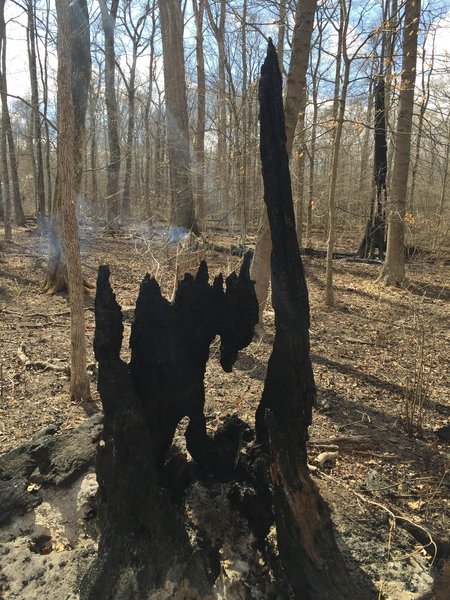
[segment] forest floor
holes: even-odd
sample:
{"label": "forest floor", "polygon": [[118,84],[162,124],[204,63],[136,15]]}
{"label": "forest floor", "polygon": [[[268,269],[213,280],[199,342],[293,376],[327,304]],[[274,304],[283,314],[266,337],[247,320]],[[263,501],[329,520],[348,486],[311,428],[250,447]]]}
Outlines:
{"label": "forest floor", "polygon": [[[311,350],[317,388],[317,403],[310,432],[310,462],[313,476],[331,507],[340,546],[351,568],[362,570],[375,585],[378,597],[392,600],[436,598],[444,600],[450,588],[450,562],[433,561],[434,543],[448,552],[450,541],[450,443],[437,437],[436,431],[449,422],[450,294],[448,265],[413,260],[408,267],[406,288],[388,288],[376,282],[380,266],[339,260],[334,265],[336,307],[324,307],[325,260],[307,257],[303,258],[311,303]],[[94,403],[89,410],[70,401],[67,371],[70,351],[69,314],[66,295],[47,296],[41,293],[46,267],[47,242],[32,227],[14,231],[14,243],[5,247],[0,264],[0,454],[17,447],[46,425],[57,422],[63,432],[85,422],[88,413],[100,409],[92,344],[94,331],[93,294],[85,297],[88,357]],[[123,358],[127,360],[127,342],[140,281],[146,272],[155,275],[169,298],[174,285],[175,251],[164,230],[129,229],[113,237],[105,235],[102,230],[85,224],[82,229],[83,268],[86,278],[94,284],[99,263],[110,265],[112,285],[125,316]],[[31,532],[21,522],[0,531],[0,544],[11,545],[0,553],[0,597],[13,599],[40,598],[74,598],[78,575],[73,569],[73,553],[81,548],[80,565],[89,559],[95,536],[85,531],[82,519],[72,515],[72,526],[80,530],[69,545],[55,545],[34,565],[39,573],[24,575],[18,565],[27,562],[30,544],[17,542]],[[227,414],[237,414],[251,425],[261,395],[274,332],[274,314],[270,306],[264,313],[265,335],[242,352],[232,374],[222,372],[217,359],[218,347],[213,344],[206,377],[206,413],[211,433]],[[211,275],[239,268],[240,258],[208,249],[205,254]],[[225,247],[237,241],[216,233],[210,240]],[[79,484],[96,489],[91,478]],[[72,576],[63,570],[71,564]],[[39,589],[32,583],[40,578]],[[58,577],[47,574],[58,570]]]}

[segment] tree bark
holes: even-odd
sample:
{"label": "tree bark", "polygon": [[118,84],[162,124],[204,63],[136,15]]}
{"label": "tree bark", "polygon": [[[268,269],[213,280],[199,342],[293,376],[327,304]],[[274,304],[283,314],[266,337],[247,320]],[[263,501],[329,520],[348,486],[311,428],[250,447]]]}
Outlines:
{"label": "tree bark", "polygon": [[387,152],[387,138],[385,112],[385,84],[383,76],[379,74],[375,92],[374,152],[373,189],[371,201],[371,211],[369,220],[366,226],[365,234],[356,256],[362,258],[369,258],[373,260],[375,249],[378,249],[378,255],[380,260],[384,260],[385,242],[385,209],[387,198],[387,169],[388,165]]}
{"label": "tree bark", "polygon": [[306,238],[305,245],[308,249],[311,245],[312,227],[312,217],[314,205],[315,193],[316,164],[317,124],[319,109],[318,96],[319,98],[319,84],[320,82],[319,69],[321,63],[323,34],[324,30],[323,17],[316,19],[317,27],[318,31],[315,43],[317,50],[317,55],[314,61],[314,66],[310,55],[310,62],[312,85],[312,98],[313,108],[311,130],[311,136],[309,156],[309,168],[308,197],[306,223]]}
{"label": "tree bark", "polygon": [[108,9],[105,0],[99,0],[105,44],[105,100],[107,112],[109,159],[107,170],[107,218],[108,226],[113,229],[117,227],[120,213],[119,202],[119,183],[121,155],[118,126],[118,113],[116,92],[115,69],[114,31],[116,20],[119,0],[112,0],[110,9]]}
{"label": "tree bark", "polygon": [[385,283],[399,285],[405,280],[404,232],[404,221],[406,206],[408,179],[410,162],[411,136],[413,116],[416,72],[418,31],[420,18],[420,0],[406,0],[405,6],[403,40],[403,55],[397,124],[395,136],[395,150],[392,177],[392,185],[390,201],[388,205],[388,219],[389,223],[386,260],[380,277]]}
{"label": "tree bark", "polygon": [[169,163],[171,198],[172,205],[170,223],[198,233],[195,217],[191,177],[191,163],[189,141],[189,125],[187,107],[183,39],[183,23],[181,7],[181,0],[159,0],[160,15],[163,47],[165,92],[166,102],[166,123]]}
{"label": "tree bark", "polygon": [[151,186],[151,179],[152,163],[154,170],[159,159],[156,149],[157,144],[156,142],[152,153],[151,124],[151,109],[153,100],[155,62],[155,45],[156,23],[156,0],[153,0],[151,10],[151,28],[149,40],[149,56],[148,79],[149,77],[148,91],[145,102],[144,117],[145,136],[144,149],[144,194],[146,210],[146,218],[152,220],[154,211],[154,200],[156,193],[155,177],[153,177],[153,181]]}
{"label": "tree bark", "polygon": [[11,205],[10,194],[9,178],[7,154],[7,146],[6,135],[4,134],[3,123],[3,114],[2,116],[2,127],[0,133],[0,152],[1,156],[0,171],[0,177],[1,193],[4,209],[4,238],[7,243],[12,241]]}
{"label": "tree bark", "polygon": [[[328,198],[328,234],[327,247],[325,305],[334,307],[333,272],[333,255],[335,247],[336,227],[336,192],[341,139],[342,135],[346,105],[346,99],[350,76],[350,68],[351,62],[347,52],[347,35],[351,2],[347,7],[346,0],[340,0],[340,22],[338,34],[338,50],[336,60],[336,71],[333,113],[334,124],[333,135],[333,145]],[[341,63],[342,59],[344,63],[342,87],[340,87]]]}
{"label": "tree bark", "polygon": [[5,5],[5,0],[0,0],[0,33],[1,55],[0,83],[1,89],[2,115],[2,122],[3,132],[7,139],[9,151],[10,176],[12,187],[12,196],[14,208],[14,219],[17,226],[25,226],[25,217],[22,205],[16,157],[16,152],[9,111],[6,68],[6,26],[4,13]]}
{"label": "tree bark", "polygon": [[[83,170],[85,138],[85,122],[89,93],[91,67],[89,17],[86,0],[79,0],[75,3],[70,3],[71,35],[65,40],[71,54],[70,63],[71,73],[70,77],[74,125],[76,134],[71,145],[74,154],[73,161],[75,172],[74,179],[75,191],[73,201],[76,206],[76,197],[80,191]],[[63,166],[58,155],[55,190],[49,229],[50,248],[49,253],[48,272],[43,287],[43,291],[49,294],[66,290],[71,287],[68,278],[68,267],[67,262],[69,258],[65,256],[64,240],[61,235],[63,226],[61,210],[62,206],[62,198],[61,179]],[[88,282],[84,282],[84,287],[88,290],[93,288]],[[58,104],[58,120],[60,115],[61,106]],[[78,241],[78,225],[76,231]]]}
{"label": "tree bark", "polygon": [[315,397],[315,386],[309,352],[309,307],[308,294],[296,235],[281,89],[281,75],[274,46],[270,43],[260,82],[259,95],[260,99],[261,157],[264,185],[264,198],[267,208],[273,243],[271,266],[276,331],[273,349],[268,366],[262,399],[256,415],[257,438],[270,450],[270,477],[272,481],[278,544],[281,560],[293,597],[309,600],[325,599],[362,598],[349,576],[335,541],[329,510],[309,475],[306,445]]}
{"label": "tree bark", "polygon": [[45,219],[46,209],[45,187],[44,180],[44,170],[42,144],[42,132],[41,117],[39,111],[39,96],[36,52],[35,19],[35,8],[33,0],[27,0],[27,35],[28,53],[30,77],[31,94],[32,114],[32,147],[35,153],[34,160],[36,167],[34,172],[35,178],[34,183],[38,216],[41,228]]}
{"label": "tree bark", "polygon": [[297,3],[296,16],[293,37],[291,59],[286,83],[285,102],[286,138],[286,146],[289,157],[291,157],[296,127],[304,127],[305,114],[307,98],[307,89],[306,76],[308,67],[312,32],[317,4],[317,0],[301,0]]}
{"label": "tree bark", "polygon": [[218,22],[216,23],[211,8],[209,0],[205,0],[205,6],[208,16],[209,21],[215,37],[218,49],[218,78],[217,101],[217,144],[216,167],[216,174],[218,193],[218,201],[226,217],[225,221],[229,223],[233,216],[230,215],[229,196],[229,169],[227,151],[227,117],[226,94],[226,81],[225,77],[226,69],[225,34],[226,10],[226,0],[220,0],[216,3],[219,7]]}
{"label": "tree bark", "polygon": [[206,117],[206,79],[203,42],[204,44],[203,28],[205,5],[205,0],[193,0],[193,5],[196,27],[196,47],[197,69],[197,118],[194,147],[196,160],[195,171],[196,176],[195,183],[195,194],[196,216],[197,222],[200,229],[204,228],[205,216],[205,199],[204,195],[205,161],[205,139]]}
{"label": "tree bark", "polygon": [[[414,216],[415,210],[415,198],[417,175],[420,162],[422,140],[425,122],[425,116],[430,98],[431,90],[430,84],[434,70],[435,58],[435,32],[433,36],[431,56],[427,56],[427,50],[428,32],[424,37],[422,48],[421,57],[422,68],[420,108],[418,118],[415,155],[412,164],[409,208],[409,212]],[[428,68],[427,75],[424,74]]]}
{"label": "tree bark", "polygon": [[[47,118],[48,110],[48,70],[49,54],[48,50],[50,33],[50,5],[49,0],[46,0],[46,4],[44,30],[44,38],[43,42],[44,50],[44,56],[43,61],[39,51],[39,45],[36,45],[37,57],[39,62],[42,90],[42,112],[45,134],[45,185],[47,200],[47,214],[51,216],[53,204],[53,178],[51,166],[51,151],[52,145],[50,133],[49,122]],[[50,220],[50,228],[51,226],[51,218]]]}
{"label": "tree bark", "polygon": [[216,334],[221,336],[221,364],[225,371],[230,371],[237,357],[237,351],[250,343],[257,318],[256,296],[249,275],[249,262],[246,258],[239,275],[233,274],[226,279],[226,290],[221,274],[210,285],[206,263],[202,263],[195,278],[187,274],[179,285],[173,303],[168,302],[162,295],[158,283],[147,275],[141,284],[130,341],[133,356],[128,366],[120,358],[123,331],[122,314],[110,287],[108,267],[100,267],[95,305],[96,326],[94,349],[99,365],[98,385],[104,409],[103,444],[98,448],[97,473],[99,488],[100,541],[98,556],[81,585],[81,598],[96,600],[157,597],[166,600],[209,599],[220,573],[219,540],[209,538],[211,522],[206,530],[191,520],[197,508],[192,505],[190,517],[184,507],[184,490],[193,480],[193,471],[179,453],[174,463],[169,453],[177,426],[184,415],[190,418],[185,434],[187,449],[198,465],[217,481],[227,479],[236,473],[237,458],[242,440],[242,431],[240,422],[212,438],[207,435],[204,411],[204,376],[210,345]]}
{"label": "tree bark", "polygon": [[87,4],[81,0],[76,4],[71,4],[70,0],[57,0],[56,4],[58,23],[58,39],[57,44],[58,56],[58,149],[59,191],[61,198],[61,220],[69,290],[69,298],[71,318],[71,384],[70,388],[71,398],[75,401],[85,401],[90,399],[89,381],[87,371],[84,308],[84,289],[81,265],[76,208],[76,195],[79,189],[81,174],[80,162],[82,145],[76,141],[80,135],[83,142],[83,136],[79,129],[80,119],[86,110],[86,91],[89,85],[89,77],[85,83],[80,80],[88,75],[85,62],[74,66],[74,49],[70,41],[74,36],[74,32],[81,28],[86,29],[88,23]]}
{"label": "tree bark", "polygon": [[[306,76],[308,65],[311,39],[317,0],[305,0],[297,3],[295,27],[293,36],[291,60],[287,82],[285,99],[287,150],[289,156],[291,155],[296,127],[300,118],[300,127],[304,128],[304,122],[307,96],[306,81]],[[267,218],[264,214],[263,219],[262,234],[255,251],[252,267],[252,277],[255,281],[260,309],[260,329],[262,326],[262,314],[268,295],[269,276],[270,270],[269,260],[271,249],[270,229],[267,223]]]}
{"label": "tree bark", "polygon": [[[131,63],[129,66],[129,78],[127,82],[123,72],[121,71],[127,92],[128,107],[127,126],[127,136],[125,156],[125,167],[121,215],[126,219],[130,217],[131,181],[132,174],[134,141],[136,117],[136,72],[138,59],[146,49],[149,43],[143,35],[147,17],[151,9],[147,6],[139,17],[135,18],[131,10],[131,1],[127,0],[124,9],[123,23],[131,42]],[[149,92],[151,95],[151,86]]]}

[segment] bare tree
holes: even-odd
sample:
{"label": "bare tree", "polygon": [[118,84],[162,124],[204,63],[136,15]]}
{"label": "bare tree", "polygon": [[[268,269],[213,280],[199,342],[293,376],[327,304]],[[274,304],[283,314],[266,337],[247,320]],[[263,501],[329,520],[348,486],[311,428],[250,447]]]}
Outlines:
{"label": "bare tree", "polygon": [[[297,3],[295,23],[292,45],[292,51],[286,87],[285,101],[286,125],[286,146],[289,157],[291,156],[295,132],[297,125],[303,132],[307,97],[306,76],[309,60],[310,46],[315,13],[317,5],[317,0],[302,0]],[[261,235],[256,247],[252,268],[252,277],[256,283],[255,287],[260,307],[260,326],[262,322],[262,312],[267,298],[270,272],[271,238],[267,217],[264,215],[261,230]]]}
{"label": "bare tree", "polygon": [[226,78],[227,62],[225,49],[226,13],[226,0],[219,0],[215,3],[219,6],[218,14],[214,16],[209,0],[205,0],[205,6],[208,16],[209,22],[217,44],[218,54],[218,75],[217,98],[217,143],[216,166],[216,178],[217,182],[219,203],[227,216],[227,221],[229,214],[229,196],[228,191],[229,187],[228,178],[229,174],[227,156],[227,116],[226,93]]}
{"label": "bare tree", "polygon": [[150,11],[150,7],[147,3],[144,7],[142,13],[137,18],[135,15],[136,8],[132,8],[132,4],[131,0],[126,0],[123,12],[123,25],[131,43],[131,58],[128,65],[129,69],[129,77],[121,70],[122,78],[126,88],[128,105],[127,108],[127,133],[125,153],[125,168],[122,201],[122,216],[127,219],[130,215],[130,194],[132,167],[134,134],[135,130],[136,110],[135,106],[136,102],[136,71],[138,58],[145,52],[148,47],[149,41],[144,35],[146,21]]}
{"label": "bare tree", "polygon": [[[336,57],[336,65],[335,86],[333,106],[333,144],[328,200],[328,235],[327,246],[325,303],[329,306],[334,306],[333,277],[333,270],[332,265],[335,242],[336,212],[336,190],[340,149],[346,103],[347,92],[349,83],[351,62],[347,50],[347,37],[351,0],[347,7],[346,0],[340,0],[340,17],[338,29],[338,49]],[[344,72],[342,86],[340,85],[342,60],[344,64]]]}
{"label": "bare tree", "polygon": [[7,60],[6,53],[6,26],[4,13],[5,5],[5,0],[0,0],[0,34],[1,56],[0,77],[2,113],[2,124],[3,132],[7,139],[9,151],[9,163],[11,176],[12,190],[12,194],[14,209],[15,223],[20,226],[25,226],[25,217],[22,205],[16,157],[15,143],[12,130],[8,102],[8,90],[7,85],[6,64]]}
{"label": "bare tree", "polygon": [[0,131],[0,153],[1,157],[0,162],[0,172],[1,198],[3,203],[4,213],[4,238],[6,242],[12,242],[11,207],[9,177],[8,169],[7,146],[7,142],[3,127],[3,120],[4,112],[2,115],[2,127]]}
{"label": "bare tree", "polygon": [[114,32],[117,15],[119,0],[112,0],[109,9],[105,0],[99,0],[99,4],[101,13],[105,47],[105,99],[107,114],[108,131],[109,159],[107,170],[107,216],[108,226],[113,228],[117,223],[119,215],[119,184],[121,153],[119,138],[117,100],[116,93]]}
{"label": "bare tree", "polygon": [[[144,111],[144,124],[145,130],[144,153],[144,194],[147,218],[152,219],[153,213],[151,183],[152,164],[155,171],[156,170],[157,156],[156,148],[152,150],[151,115],[151,111],[153,104],[153,94],[155,86],[155,78],[154,74],[155,68],[155,58],[156,54],[155,47],[155,40],[157,19],[156,14],[156,0],[153,0],[150,12],[151,24],[149,39],[149,55],[148,78],[148,89],[145,100]],[[156,189],[155,182],[153,177],[153,189]]]}
{"label": "bare tree", "polygon": [[322,12],[316,11],[316,21],[317,33],[315,41],[316,55],[313,61],[313,56],[310,52],[311,87],[312,106],[310,148],[309,151],[309,170],[308,193],[308,198],[306,220],[306,239],[305,244],[308,248],[311,244],[312,226],[312,215],[315,192],[315,178],[317,135],[317,124],[319,109],[319,90],[320,76],[319,72],[322,56],[322,45],[325,25],[324,24],[325,20]]}
{"label": "bare tree", "polygon": [[175,225],[197,231],[194,210],[191,177],[191,164],[189,142],[189,128],[186,93],[183,38],[183,22],[181,6],[181,0],[159,0],[159,4],[164,58],[164,74],[166,105],[166,122],[170,177],[171,199],[171,222]]}
{"label": "bare tree", "polygon": [[38,222],[42,222],[45,216],[46,211],[43,158],[42,141],[42,123],[41,116],[39,112],[39,101],[38,80],[36,50],[35,13],[35,3],[31,0],[26,0],[27,20],[27,39],[29,70],[30,74],[31,97],[32,111],[31,115],[32,121],[33,163],[35,167],[33,170],[35,193],[37,201],[36,203],[38,210]]}
{"label": "bare tree", "polygon": [[388,238],[386,259],[380,277],[387,284],[401,284],[405,278],[404,231],[404,219],[406,210],[407,190],[410,161],[411,135],[413,116],[416,73],[418,31],[420,16],[420,0],[406,0],[403,29],[403,40],[402,47],[403,55],[397,123],[395,138],[395,151],[392,178],[392,186],[390,200],[388,204]]}
{"label": "bare tree", "polygon": [[[77,401],[90,399],[89,381],[86,366],[86,352],[84,306],[84,289],[81,265],[76,208],[76,195],[79,189],[80,167],[77,162],[80,158],[80,150],[77,138],[80,133],[76,128],[80,123],[80,107],[76,104],[83,101],[84,91],[78,89],[83,83],[78,76],[74,83],[74,74],[79,72],[79,65],[74,64],[75,53],[72,40],[76,38],[81,28],[89,38],[89,21],[86,0],[56,0],[58,24],[58,161],[59,182],[58,186],[61,203],[61,221],[67,269],[71,318],[71,398]],[[82,64],[82,75],[87,76],[87,64]]]}
{"label": "bare tree", "polygon": [[409,211],[414,215],[415,209],[415,196],[418,170],[419,168],[422,145],[422,139],[424,131],[425,121],[425,116],[429,103],[431,91],[430,84],[434,69],[434,60],[436,36],[435,32],[432,32],[431,55],[427,57],[427,42],[429,39],[429,32],[424,37],[421,52],[421,95],[419,103],[419,110],[415,151],[414,158],[412,162],[411,177],[411,183],[409,197]]}
{"label": "bare tree", "polygon": [[[64,52],[70,51],[72,53],[70,63],[71,71],[70,80],[72,86],[71,90],[76,134],[71,145],[74,156],[75,182],[76,194],[80,191],[83,168],[83,161],[85,138],[85,122],[89,93],[91,68],[89,17],[86,0],[77,0],[70,4],[71,36],[64,41],[68,44],[69,50],[64,47]],[[62,228],[61,214],[62,202],[61,177],[65,168],[59,159],[57,165],[57,173],[50,225],[50,248],[47,277],[43,287],[44,292],[51,293],[66,290],[69,286],[67,262],[70,258],[65,255],[65,243],[61,234]],[[63,108],[60,103],[58,107],[58,119]],[[60,33],[59,38],[59,46],[62,42]],[[90,288],[89,284],[85,282],[85,287]]]}
{"label": "bare tree", "polygon": [[204,182],[205,170],[205,138],[206,116],[206,82],[204,52],[203,26],[204,22],[205,0],[193,0],[193,5],[196,27],[196,48],[197,70],[197,119],[194,146],[196,162],[195,169],[196,178],[195,185],[195,194],[196,214],[198,225],[201,229],[204,225],[205,215]]}

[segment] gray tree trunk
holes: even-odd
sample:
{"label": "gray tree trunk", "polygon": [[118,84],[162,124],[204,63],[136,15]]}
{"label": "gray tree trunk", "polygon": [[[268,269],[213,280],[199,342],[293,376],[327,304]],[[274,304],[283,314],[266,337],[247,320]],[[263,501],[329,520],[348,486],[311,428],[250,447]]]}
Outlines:
{"label": "gray tree trunk", "polygon": [[2,116],[2,127],[7,139],[9,151],[9,161],[12,190],[12,196],[14,208],[15,223],[19,226],[25,226],[25,217],[22,205],[21,199],[14,138],[13,136],[9,111],[6,69],[6,26],[4,12],[5,4],[5,0],[0,0],[0,26],[1,58],[0,82],[1,92]]}
{"label": "gray tree trunk", "polygon": [[[71,398],[76,401],[90,400],[90,392],[86,361],[86,350],[84,308],[84,288],[82,275],[76,206],[76,195],[79,188],[80,166],[76,161],[81,158],[81,149],[77,141],[79,134],[79,113],[83,106],[77,106],[77,100],[83,102],[84,92],[81,85],[74,86],[73,78],[77,68],[73,65],[73,51],[70,40],[74,38],[75,27],[89,31],[89,22],[86,1],[80,0],[75,7],[69,0],[56,0],[58,26],[58,74],[57,78],[58,90],[58,151],[59,191],[61,199],[61,220],[68,279],[71,320]],[[81,69],[85,75],[85,64]]]}
{"label": "gray tree trunk", "polygon": [[107,170],[107,220],[110,227],[114,227],[119,216],[119,184],[121,153],[119,139],[117,97],[116,98],[114,31],[118,8],[119,0],[112,0],[111,7],[109,11],[105,0],[99,0],[102,19],[102,24],[105,41],[105,98],[107,113],[109,154],[109,160]]}
{"label": "gray tree trunk", "polygon": [[193,0],[193,4],[196,26],[196,47],[197,69],[197,119],[194,146],[195,156],[196,161],[195,170],[196,179],[195,190],[196,217],[199,228],[202,229],[204,225],[205,215],[204,181],[205,173],[205,139],[206,117],[206,80],[203,41],[203,28],[205,5],[205,0]]}
{"label": "gray tree trunk", "polygon": [[159,0],[160,17],[163,47],[166,108],[166,123],[169,163],[171,202],[171,223],[177,226],[196,230],[191,175],[191,165],[189,135],[189,127],[187,106],[183,40],[183,20],[180,0]]}
{"label": "gray tree trunk", "polygon": [[413,116],[416,72],[418,31],[420,18],[420,0],[406,0],[405,7],[402,50],[403,55],[397,123],[395,138],[395,151],[392,178],[392,186],[390,200],[388,204],[388,237],[386,258],[382,272],[380,276],[386,284],[401,284],[405,278],[404,233],[404,221],[406,206],[408,179],[411,149],[411,136]]}
{"label": "gray tree trunk", "polygon": [[32,119],[32,136],[33,144],[35,169],[34,171],[35,181],[34,181],[38,212],[38,221],[44,221],[46,209],[45,195],[44,170],[42,144],[42,132],[41,117],[39,113],[39,99],[35,33],[35,3],[31,0],[27,0],[27,35],[29,64],[31,93],[31,103],[33,108]]}

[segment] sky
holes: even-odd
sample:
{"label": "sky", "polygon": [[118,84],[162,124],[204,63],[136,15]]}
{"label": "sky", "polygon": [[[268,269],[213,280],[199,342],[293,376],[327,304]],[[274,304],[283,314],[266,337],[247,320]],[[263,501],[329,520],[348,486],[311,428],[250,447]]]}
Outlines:
{"label": "sky", "polygon": [[[26,17],[18,6],[10,2],[5,5],[5,15],[7,23],[7,62],[8,90],[9,94],[24,97],[28,96],[30,87],[27,57],[26,38]],[[450,11],[446,16],[435,24],[436,35],[434,43],[435,61],[434,65],[438,76],[450,63]],[[431,57],[432,41],[431,35],[427,42],[427,55]],[[50,71],[56,68],[56,56],[50,56]],[[146,72],[147,66],[143,68]]]}

